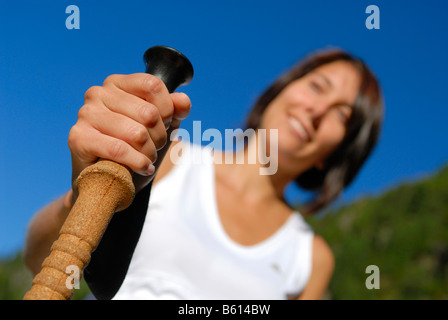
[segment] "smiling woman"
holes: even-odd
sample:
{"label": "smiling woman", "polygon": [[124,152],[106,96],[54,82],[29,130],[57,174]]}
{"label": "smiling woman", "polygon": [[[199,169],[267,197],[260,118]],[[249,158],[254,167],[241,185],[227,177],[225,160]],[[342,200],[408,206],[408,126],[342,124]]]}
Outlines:
{"label": "smiling woman", "polygon": [[246,128],[258,128],[262,120],[264,111],[280,94],[285,88],[295,86],[298,91],[296,101],[291,102],[301,115],[305,115],[308,119],[291,116],[287,118],[292,127],[296,129],[303,139],[308,140],[316,131],[324,118],[335,120],[336,126],[330,127],[332,138],[340,138],[341,133],[335,130],[343,129],[343,136],[338,146],[327,155],[325,160],[310,166],[295,179],[299,187],[307,190],[316,192],[316,197],[302,209],[302,214],[312,214],[324,208],[330,203],[351,183],[376,144],[379,136],[383,118],[383,100],[378,81],[372,71],[359,59],[342,50],[334,49],[319,51],[310,55],[286,73],[271,85],[259,98],[249,115],[246,124]]}
{"label": "smiling woman", "polygon": [[[250,148],[263,130],[278,131],[278,135],[266,135],[264,150],[277,150],[268,156],[277,162],[277,170],[269,175],[260,174],[260,168],[267,166],[261,161],[239,163],[222,161],[229,153],[195,145],[179,148],[184,142],[172,143],[168,153],[182,149],[181,161],[174,163],[171,156],[155,161],[169,137],[167,131],[177,128],[189,112],[191,105],[187,95],[169,93],[159,80],[152,76],[139,74],[109,76],[101,87],[90,88],[85,95],[85,104],[79,112],[78,121],[70,132],[69,143],[72,154],[73,182],[83,168],[103,158],[128,165],[134,172],[134,183],[139,191],[133,204],[124,212],[114,215],[84,274],[94,295],[101,299],[318,299],[322,297],[332,276],[334,265],[333,254],[323,238],[315,233],[301,216],[316,212],[332,202],[353,179],[377,141],[383,113],[379,83],[363,62],[340,50],[316,52],[274,82],[261,96],[248,116],[247,128],[255,129],[242,150],[230,151],[231,155],[243,154],[243,160],[248,158]],[[33,272],[38,272],[40,264],[76,197],[75,189],[36,215],[31,225],[26,250],[26,260]],[[287,186],[294,182],[316,193],[316,198],[299,213],[285,201],[283,195]],[[195,162],[195,154],[212,161]],[[157,171],[147,171],[148,165],[153,163]]]}

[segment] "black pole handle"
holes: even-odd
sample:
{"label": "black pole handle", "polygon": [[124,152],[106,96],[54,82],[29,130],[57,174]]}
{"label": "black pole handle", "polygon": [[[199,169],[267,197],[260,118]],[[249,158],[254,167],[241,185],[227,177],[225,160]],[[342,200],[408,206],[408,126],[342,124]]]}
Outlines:
{"label": "black pole handle", "polygon": [[194,72],[191,62],[180,52],[170,47],[164,46],[153,46],[144,53],[144,61],[146,65],[146,73],[154,75],[161,79],[164,82],[170,93],[174,92],[179,86],[188,84],[192,80]]}

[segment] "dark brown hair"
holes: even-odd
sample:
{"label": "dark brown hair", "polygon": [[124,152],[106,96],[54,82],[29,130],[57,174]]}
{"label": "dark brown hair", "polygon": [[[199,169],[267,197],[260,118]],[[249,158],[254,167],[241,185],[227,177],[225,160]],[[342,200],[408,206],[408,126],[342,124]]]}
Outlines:
{"label": "dark brown hair", "polygon": [[312,214],[324,208],[340,195],[345,187],[351,183],[374,147],[379,137],[384,112],[382,95],[379,83],[374,74],[363,61],[340,49],[328,49],[315,52],[307,57],[276,80],[258,99],[246,119],[246,128],[258,129],[263,112],[273,99],[290,83],[302,77],[322,65],[340,60],[349,62],[354,66],[361,76],[361,83],[350,119],[348,120],[346,134],[338,148],[328,156],[325,162],[325,168],[321,169],[314,167],[306,171],[297,177],[295,181],[299,187],[315,193],[314,197],[300,210],[305,214]]}

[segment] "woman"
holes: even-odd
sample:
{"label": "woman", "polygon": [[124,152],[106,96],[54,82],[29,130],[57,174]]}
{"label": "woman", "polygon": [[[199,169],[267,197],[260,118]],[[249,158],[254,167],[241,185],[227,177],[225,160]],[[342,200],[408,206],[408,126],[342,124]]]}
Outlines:
{"label": "woman", "polygon": [[[353,179],[370,153],[378,139],[383,113],[380,89],[376,78],[363,62],[340,50],[327,50],[313,54],[282,76],[261,95],[248,117],[247,128],[277,130],[278,140],[267,139],[265,151],[275,143],[277,172],[271,175],[259,175],[260,163],[229,164],[223,160],[226,154],[199,147],[183,148],[182,162],[176,165],[168,155],[162,162],[155,159],[166,151],[165,145],[171,134],[188,115],[191,105],[188,97],[181,93],[169,94],[159,79],[145,74],[108,76],[102,87],[92,87],[86,92],[85,103],[69,136],[69,145],[72,155],[73,182],[84,168],[102,158],[110,159],[128,166],[134,173],[134,180],[138,194],[133,204],[124,212],[115,215],[85,272],[85,278],[97,298],[136,299],[178,298],[195,299],[320,299],[325,292],[333,272],[334,258],[327,243],[312,231],[300,215],[286,203],[282,194],[291,182],[316,193],[315,198],[302,209],[300,213],[308,215],[317,212],[332,202]],[[31,222],[25,249],[25,260],[32,271],[37,273],[77,195],[75,189],[40,211]],[[193,160],[197,148],[202,155],[216,161],[196,165]],[[247,160],[249,149],[247,145],[241,152]],[[249,147],[258,138],[256,133],[249,140]],[[148,207],[149,191],[152,185],[151,200]],[[173,144],[169,154],[178,146]]]}

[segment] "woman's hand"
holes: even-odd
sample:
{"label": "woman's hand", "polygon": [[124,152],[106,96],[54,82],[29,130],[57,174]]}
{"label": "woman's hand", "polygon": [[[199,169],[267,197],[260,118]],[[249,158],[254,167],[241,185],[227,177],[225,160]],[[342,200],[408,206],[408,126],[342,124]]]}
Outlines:
{"label": "woman's hand", "polygon": [[[85,94],[85,103],[79,111],[77,123],[70,129],[68,144],[71,151],[72,165],[72,185],[82,170],[88,166],[94,164],[99,158],[108,159],[124,165],[136,173],[134,180],[137,192],[149,183],[161,161],[157,161],[157,154],[167,143],[168,139],[167,130],[179,127],[182,120],[188,116],[191,106],[189,97],[182,93],[169,93],[166,87],[160,79],[152,75],[144,73],[139,73],[128,75],[111,75],[104,81],[103,86],[96,86],[89,88]],[[74,189],[74,201],[78,191]]]}

